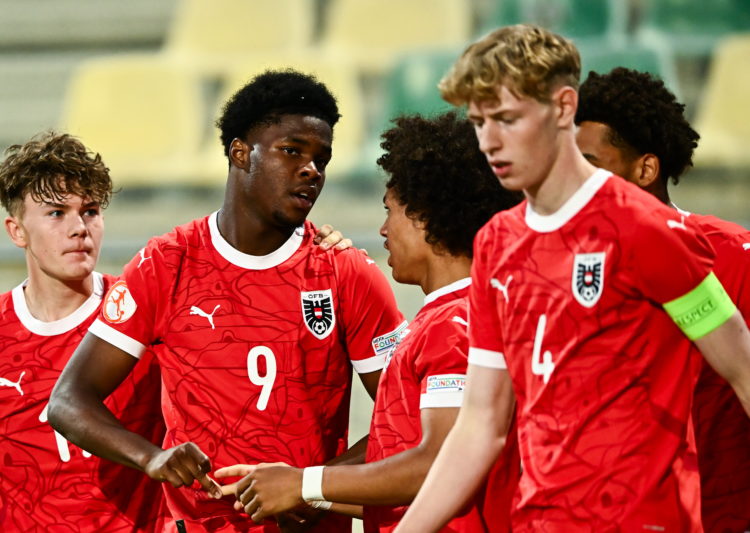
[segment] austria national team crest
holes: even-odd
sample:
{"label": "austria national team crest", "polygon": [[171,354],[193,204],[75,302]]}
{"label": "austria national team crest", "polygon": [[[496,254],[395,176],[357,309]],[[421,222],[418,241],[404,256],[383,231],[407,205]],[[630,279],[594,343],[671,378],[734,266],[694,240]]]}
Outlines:
{"label": "austria national team crest", "polygon": [[304,322],[310,332],[317,338],[321,340],[328,336],[335,326],[335,316],[333,308],[332,292],[330,288],[326,290],[310,292],[301,292],[301,299]]}
{"label": "austria national team crest", "polygon": [[572,291],[574,296],[579,303],[586,307],[593,307],[599,299],[603,290],[604,274],[605,252],[598,253],[576,254],[574,260],[572,282]]}

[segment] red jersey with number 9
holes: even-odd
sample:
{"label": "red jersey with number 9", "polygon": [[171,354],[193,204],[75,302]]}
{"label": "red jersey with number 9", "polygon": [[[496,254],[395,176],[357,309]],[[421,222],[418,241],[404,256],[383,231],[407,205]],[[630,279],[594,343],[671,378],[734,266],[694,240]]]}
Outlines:
{"label": "red jersey with number 9", "polygon": [[[214,469],[239,463],[284,462],[299,467],[324,463],[346,449],[352,367],[361,374],[379,370],[403,320],[388,283],[373,261],[355,248],[341,252],[323,251],[312,242],[316,229],[308,222],[274,253],[260,257],[243,254],[230,246],[219,233],[215,214],[185,225],[164,236],[155,238],[125,267],[122,287],[113,287],[104,304],[101,315],[89,331],[136,357],[147,347],[152,347],[158,358],[164,382],[163,409],[167,425],[165,449],[192,440],[211,460]],[[255,530],[248,517],[233,510],[233,498],[215,501],[196,488],[175,489],[165,483],[168,504],[174,519],[184,519],[189,530],[234,531]],[[349,520],[332,516],[321,520],[316,531],[345,531]],[[257,530],[275,531],[275,526],[257,526]]]}
{"label": "red jersey with number 9", "polygon": [[519,486],[519,501],[513,517],[513,531],[700,531],[699,483],[692,432],[689,421],[692,392],[701,358],[663,309],[662,304],[687,294],[702,282],[711,271],[713,251],[703,234],[684,216],[632,185],[600,169],[555,213],[545,217],[534,212],[527,203],[495,216],[480,232],[476,240],[470,299],[470,364],[507,367],[517,399],[517,416],[523,472]]}

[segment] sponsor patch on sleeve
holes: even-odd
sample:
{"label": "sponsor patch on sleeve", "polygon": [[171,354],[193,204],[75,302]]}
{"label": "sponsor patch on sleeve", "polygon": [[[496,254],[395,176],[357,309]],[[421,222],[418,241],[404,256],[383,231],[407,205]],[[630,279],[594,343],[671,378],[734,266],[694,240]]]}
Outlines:
{"label": "sponsor patch on sleeve", "polygon": [[443,375],[438,375],[428,376],[426,386],[425,394],[444,393],[449,393],[460,392],[464,390],[466,383],[466,374],[445,374]]}
{"label": "sponsor patch on sleeve", "polygon": [[119,280],[109,290],[105,297],[102,309],[103,316],[110,324],[120,324],[132,317],[136,310],[137,306],[124,280]]}
{"label": "sponsor patch on sleeve", "polygon": [[372,340],[372,346],[375,356],[384,356],[390,353],[390,352],[400,341],[405,331],[408,324],[405,319],[396,329],[381,336],[377,337]]}

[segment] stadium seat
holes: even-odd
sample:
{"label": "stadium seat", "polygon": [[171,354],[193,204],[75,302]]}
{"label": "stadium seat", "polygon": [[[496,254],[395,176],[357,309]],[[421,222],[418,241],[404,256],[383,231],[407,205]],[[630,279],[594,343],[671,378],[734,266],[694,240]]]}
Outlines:
{"label": "stadium seat", "polygon": [[101,153],[112,174],[113,179],[118,186],[140,185],[159,186],[175,183],[204,184],[207,178],[199,172],[194,163],[195,154],[202,141],[205,105],[197,79],[186,70],[154,55],[126,55],[86,61],[75,71],[65,98],[61,128],[80,137],[87,146]]}
{"label": "stadium seat", "polygon": [[[226,75],[222,94],[219,100],[223,104],[227,99],[256,75],[267,69],[293,68],[302,72],[314,75],[329,88],[337,100],[341,117],[335,128],[332,160],[327,169],[327,179],[337,179],[349,173],[357,162],[365,131],[365,113],[363,97],[356,72],[341,65],[331,63],[319,58],[297,54],[290,56],[272,56],[267,54],[253,60],[236,64],[231,72]],[[219,141],[215,141],[207,150],[221,154],[221,150],[217,148]],[[216,157],[209,154],[208,158]]]}
{"label": "stadium seat", "polygon": [[750,93],[750,34],[728,38],[717,47],[710,66],[707,82],[698,108],[695,123],[696,128],[701,137],[696,153],[695,162],[697,166],[750,167],[750,108],[747,103],[747,98]]}
{"label": "stadium seat", "polygon": [[471,36],[471,3],[461,0],[328,0],[321,46],[325,53],[342,61],[348,60],[367,73],[383,73],[389,68],[400,54],[409,49],[442,46],[464,46]]}
{"label": "stadium seat", "polygon": [[259,53],[301,49],[310,44],[316,22],[314,2],[310,0],[181,0],[173,22],[169,30],[164,51],[202,69],[211,71],[216,67],[224,68],[226,63],[231,63],[249,53]]}
{"label": "stadium seat", "polygon": [[742,32],[750,32],[750,3],[746,0],[653,0],[643,3],[642,21],[639,26],[637,36],[640,41],[659,45],[673,50],[676,55],[709,57],[712,49],[720,39],[731,33]]}

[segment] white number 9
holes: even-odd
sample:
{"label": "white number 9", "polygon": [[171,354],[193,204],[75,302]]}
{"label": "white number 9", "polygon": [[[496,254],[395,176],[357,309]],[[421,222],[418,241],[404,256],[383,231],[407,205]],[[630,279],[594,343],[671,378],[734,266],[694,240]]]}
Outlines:
{"label": "white number 9", "polygon": [[[255,385],[262,387],[257,403],[257,408],[260,412],[266,409],[270,395],[276,376],[276,362],[275,357],[271,349],[265,346],[256,346],[249,351],[247,361],[248,376],[251,382]],[[263,356],[265,360],[266,372],[264,376],[260,376],[258,370],[258,357]]]}

